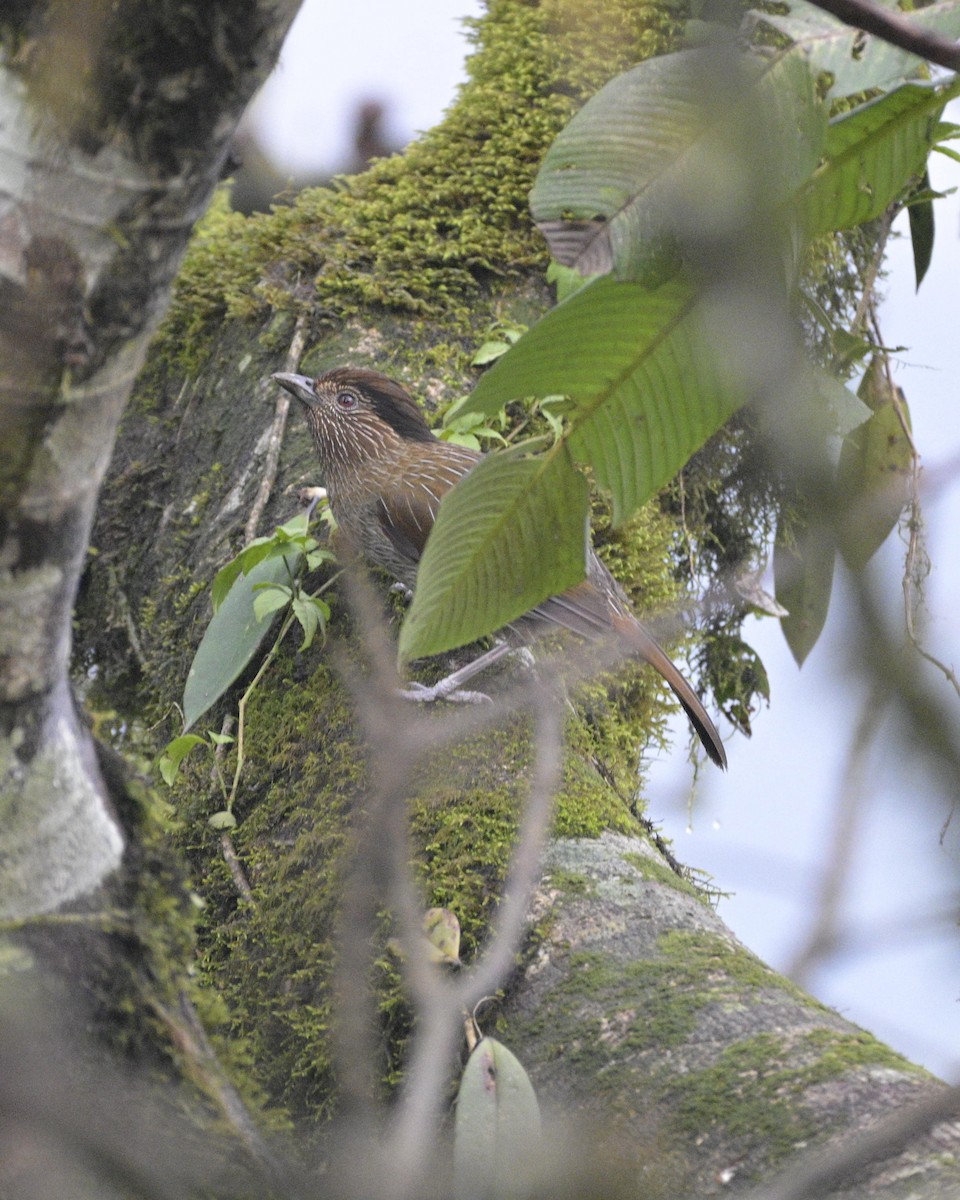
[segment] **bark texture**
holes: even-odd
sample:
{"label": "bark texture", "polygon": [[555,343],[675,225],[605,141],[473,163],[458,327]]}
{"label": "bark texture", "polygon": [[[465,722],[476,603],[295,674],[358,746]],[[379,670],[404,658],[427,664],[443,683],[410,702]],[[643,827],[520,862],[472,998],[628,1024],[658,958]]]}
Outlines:
{"label": "bark texture", "polygon": [[[194,649],[209,618],[208,586],[214,572],[240,545],[282,422],[268,375],[277,369],[373,366],[399,377],[433,410],[469,384],[469,359],[494,322],[529,323],[548,305],[543,250],[526,217],[526,193],[539,157],[578,101],[636,58],[671,47],[678,28],[671,12],[624,0],[589,6],[562,0],[494,0],[479,28],[469,82],[443,123],[405,153],[332,191],[312,191],[268,216],[243,219],[221,204],[207,217],[184,266],[176,303],[155,344],[123,427],[101,502],[78,614],[80,661],[100,668],[90,709],[120,709],[146,751],[178,732],[175,711]],[[529,945],[505,1003],[500,1034],[530,1067],[544,1102],[607,1128],[629,1194],[698,1194],[742,1189],[808,1145],[854,1130],[890,1105],[941,1086],[768,970],[734,941],[703,900],[654,849],[637,814],[637,756],[663,712],[646,676],[630,677],[613,689],[587,688],[571,720],[555,829]],[[180,839],[205,906],[199,918],[200,972],[229,1005],[230,1032],[269,1103],[311,1133],[336,1106],[330,1051],[332,944],[352,819],[364,802],[368,756],[350,693],[330,664],[364,669],[348,614],[336,607],[336,648],[283,646],[247,711],[246,759],[229,856],[206,818],[223,804],[208,761],[188,760],[175,790]],[[425,760],[410,810],[424,902],[453,908],[462,922],[464,957],[475,953],[495,912],[531,764],[530,732],[523,717],[510,717],[499,728]],[[656,608],[677,596],[668,564],[677,529],[655,505],[607,540],[606,555],[637,597]],[[385,948],[375,965],[385,1087],[397,1081],[410,1028],[396,963]],[[294,422],[283,441],[260,532],[293,513],[299,486],[316,481],[307,428]],[[856,1193],[892,1196],[953,1180],[955,1140],[909,1155]],[[224,703],[203,721],[216,731],[231,705]],[[250,892],[237,886],[238,861]]]}
{"label": "bark texture", "polygon": [[72,612],[101,482],[110,457],[117,425],[193,226],[208,204],[242,109],[274,61],[295,3],[211,4],[193,12],[178,4],[110,4],[89,0],[71,6],[38,0],[16,6],[0,23],[0,471],[0,816],[10,839],[0,862],[0,914],[15,916],[43,912],[88,893],[120,860],[122,840],[88,736],[73,711],[67,686]]}

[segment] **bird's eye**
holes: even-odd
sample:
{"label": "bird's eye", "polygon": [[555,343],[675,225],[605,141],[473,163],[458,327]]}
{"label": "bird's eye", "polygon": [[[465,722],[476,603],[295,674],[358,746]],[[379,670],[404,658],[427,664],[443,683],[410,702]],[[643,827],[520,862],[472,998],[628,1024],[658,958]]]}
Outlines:
{"label": "bird's eye", "polygon": [[359,402],[359,398],[357,394],[350,390],[341,390],[336,395],[336,403],[339,408],[346,411],[352,410],[358,406]]}

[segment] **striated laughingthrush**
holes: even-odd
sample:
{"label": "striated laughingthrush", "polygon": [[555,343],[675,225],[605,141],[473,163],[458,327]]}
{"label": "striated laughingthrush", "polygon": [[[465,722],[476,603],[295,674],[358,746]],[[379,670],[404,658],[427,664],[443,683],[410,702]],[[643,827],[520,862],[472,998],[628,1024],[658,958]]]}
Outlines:
{"label": "striated laughingthrush", "polygon": [[[368,370],[340,368],[315,378],[281,372],[271,377],[304,406],[312,430],[331,509],[346,539],[369,561],[387,571],[409,589],[415,588],[419,561],[444,494],[478,462],[480,454],[468,448],[439,440],[429,428],[418,406],[399,385],[382,374]],[[524,639],[547,628],[562,628],[588,639],[615,633],[629,650],[653,666],[675,692],[711,759],[723,768],[727,760],[719,734],[696,693],[657,642],[631,612],[625,594],[590,547],[585,580],[561,594],[550,597],[509,626]]]}

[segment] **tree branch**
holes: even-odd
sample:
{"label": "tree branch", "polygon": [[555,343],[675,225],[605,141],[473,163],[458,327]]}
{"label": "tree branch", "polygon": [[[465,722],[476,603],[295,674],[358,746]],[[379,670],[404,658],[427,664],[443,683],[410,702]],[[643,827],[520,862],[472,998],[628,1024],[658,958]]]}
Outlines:
{"label": "tree branch", "polygon": [[960,47],[957,43],[921,28],[890,10],[865,0],[810,0],[817,7],[831,14],[844,23],[950,70],[960,70]]}

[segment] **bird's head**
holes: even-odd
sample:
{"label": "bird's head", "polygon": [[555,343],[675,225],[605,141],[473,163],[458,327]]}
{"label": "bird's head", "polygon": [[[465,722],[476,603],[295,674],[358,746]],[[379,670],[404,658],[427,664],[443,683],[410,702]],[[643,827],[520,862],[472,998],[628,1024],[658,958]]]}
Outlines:
{"label": "bird's head", "polygon": [[392,452],[403,442],[432,442],[434,437],[417,405],[401,386],[380,373],[362,369],[338,368],[312,379],[298,374],[276,373],[272,379],[295,397],[304,408],[312,430],[321,462],[330,465],[356,465]]}

